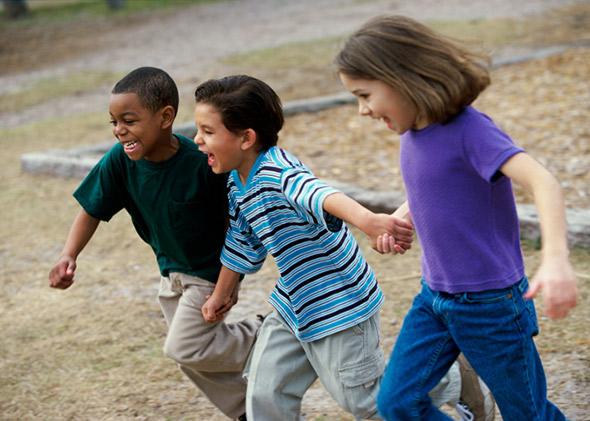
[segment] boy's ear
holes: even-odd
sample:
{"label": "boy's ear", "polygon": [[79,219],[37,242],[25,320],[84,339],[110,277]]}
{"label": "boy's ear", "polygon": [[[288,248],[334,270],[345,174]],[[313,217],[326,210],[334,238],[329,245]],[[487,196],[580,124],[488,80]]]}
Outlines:
{"label": "boy's ear", "polygon": [[176,113],[174,109],[171,105],[167,105],[161,109],[161,113],[162,119],[161,125],[162,129],[167,129],[171,127],[173,123],[176,116]]}
{"label": "boy's ear", "polygon": [[253,129],[249,128],[245,130],[244,131],[242,137],[243,135],[243,137],[241,145],[241,149],[243,150],[247,150],[252,148],[256,146],[257,140],[257,135],[256,133]]}

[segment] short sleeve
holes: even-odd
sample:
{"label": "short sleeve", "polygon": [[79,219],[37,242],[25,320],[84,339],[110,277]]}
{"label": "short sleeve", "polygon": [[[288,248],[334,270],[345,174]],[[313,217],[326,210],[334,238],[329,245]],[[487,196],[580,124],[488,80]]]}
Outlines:
{"label": "short sleeve", "polygon": [[320,224],[334,231],[334,225],[341,225],[341,221],[324,211],[323,206],[324,200],[330,195],[339,191],[317,178],[305,167],[294,167],[283,172],[281,182],[282,191],[289,202],[303,219],[312,224]]}
{"label": "short sleeve", "polygon": [[496,126],[492,120],[484,114],[480,113],[475,113],[466,123],[463,138],[463,144],[466,158],[470,163],[474,170],[484,179],[489,182],[494,182],[497,178],[497,174],[500,168],[509,158],[518,153],[523,151],[523,149],[515,145],[511,138]]}
{"label": "short sleeve", "polygon": [[262,267],[267,255],[266,249],[259,239],[252,231],[247,222],[243,219],[235,202],[230,195],[229,200],[229,212],[230,222],[221,256],[221,263],[228,268],[235,272],[244,274],[255,273]]}
{"label": "short sleeve", "polygon": [[120,191],[123,183],[122,178],[122,167],[117,162],[118,149],[121,145],[114,145],[100,160],[84,179],[76,190],[73,195],[87,213],[96,218],[103,221],[108,221],[119,211],[125,206]]}

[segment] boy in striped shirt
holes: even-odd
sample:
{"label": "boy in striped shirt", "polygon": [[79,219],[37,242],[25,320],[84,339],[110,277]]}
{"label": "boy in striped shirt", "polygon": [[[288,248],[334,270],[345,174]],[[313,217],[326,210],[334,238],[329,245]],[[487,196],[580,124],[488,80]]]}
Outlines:
{"label": "boy in striped shirt", "polygon": [[[284,120],[280,101],[275,92],[263,82],[248,76],[230,76],[201,84],[196,90],[195,119],[198,131],[195,141],[215,173],[230,173],[228,179],[230,223],[221,257],[223,266],[240,274],[254,273],[260,269],[268,253],[274,257],[280,276],[269,299],[274,311],[265,318],[250,358],[246,402],[247,418],[259,421],[299,419],[302,396],[318,377],[340,406],[359,418],[376,418],[375,396],[384,367],[384,358],[379,342],[379,309],[384,299],[374,273],[365,260],[354,238],[344,222],[354,225],[374,240],[382,233],[390,233],[396,240],[396,251],[402,253],[411,246],[413,232],[411,224],[390,215],[372,213],[353,200],[319,180],[294,156],[276,146]],[[201,309],[206,320],[217,321],[229,304],[236,284],[219,279],[213,294]],[[433,400],[440,405],[458,399],[461,387],[458,370],[451,371],[434,392]]]}

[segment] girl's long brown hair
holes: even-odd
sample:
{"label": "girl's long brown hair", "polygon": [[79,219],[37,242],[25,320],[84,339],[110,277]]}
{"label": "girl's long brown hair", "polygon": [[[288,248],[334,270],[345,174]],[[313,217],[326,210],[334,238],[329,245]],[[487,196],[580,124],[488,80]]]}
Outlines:
{"label": "girl's long brown hair", "polygon": [[338,71],[352,78],[356,78],[382,81],[413,102],[417,110],[417,119],[431,123],[444,122],[474,101],[481,92],[490,84],[489,59],[486,55],[472,52],[415,20],[406,17],[393,15],[383,15],[369,20],[349,38],[334,60]]}

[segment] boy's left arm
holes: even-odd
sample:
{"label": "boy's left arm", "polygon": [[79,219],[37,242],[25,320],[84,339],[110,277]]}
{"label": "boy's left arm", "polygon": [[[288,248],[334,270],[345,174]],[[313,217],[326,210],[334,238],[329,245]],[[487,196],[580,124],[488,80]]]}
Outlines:
{"label": "boy's left arm", "polygon": [[511,157],[501,166],[500,171],[528,191],[533,194],[541,228],[542,248],[542,254],[541,263],[531,282],[529,290],[524,298],[533,298],[541,291],[547,316],[553,319],[564,318],[572,308],[576,306],[578,293],[575,274],[570,262],[567,241],[567,225],[565,215],[565,207],[561,188],[557,180],[539,163],[527,154],[521,152]]}
{"label": "boy's left arm", "polygon": [[216,322],[222,320],[227,312],[237,303],[239,286],[240,274],[231,270],[224,266],[222,266],[214,291],[204,304],[201,309],[204,319],[208,322]]}
{"label": "boy's left arm", "polygon": [[411,223],[407,221],[392,215],[382,214],[376,214],[366,208],[351,198],[339,192],[331,194],[324,199],[323,206],[323,210],[358,228],[366,234],[371,240],[374,248],[380,235],[387,233],[394,236],[395,242],[395,251],[402,253],[410,248],[413,238],[413,227]]}

